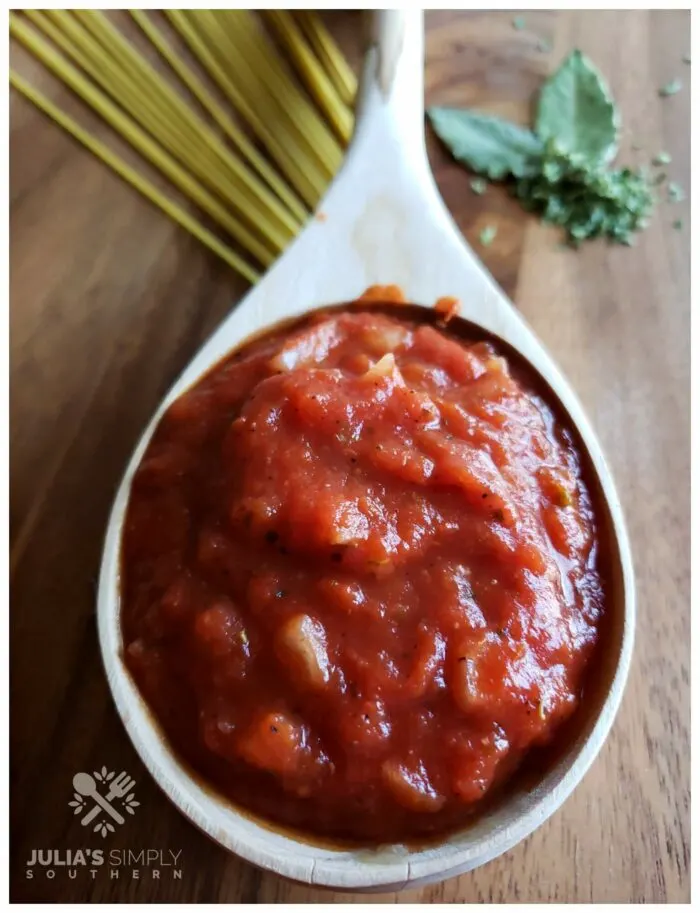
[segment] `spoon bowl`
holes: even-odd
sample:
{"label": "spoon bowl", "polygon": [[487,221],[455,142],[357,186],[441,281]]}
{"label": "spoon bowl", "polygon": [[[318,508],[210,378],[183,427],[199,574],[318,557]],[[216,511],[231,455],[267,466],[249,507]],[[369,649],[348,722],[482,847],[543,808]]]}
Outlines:
{"label": "spoon bowl", "polygon": [[[551,815],[580,781],[604,742],[621,698],[631,658],[635,614],[632,561],[620,503],[598,442],[580,404],[549,354],[465,243],[438,194],[428,163],[423,126],[423,24],[421,12],[379,11],[371,16],[372,30],[361,89],[356,131],[344,165],[322,203],[320,218],[313,219],[290,248],[220,326],[174,384],[139,441],[117,493],[107,529],[98,594],[98,626],[103,660],[115,703],[135,747],[157,783],[180,810],[213,839],[250,862],[298,881],[346,890],[392,890],[443,879],[477,867],[511,848]],[[460,315],[487,335],[497,337],[521,357],[549,389],[575,431],[579,447],[589,467],[588,481],[597,492],[608,579],[607,627],[597,662],[596,689],[588,695],[562,751],[535,783],[513,789],[466,828],[435,843],[419,847],[396,845],[367,849],[330,846],[275,829],[232,806],[201,783],[170,750],[123,663],[120,618],[120,544],[132,477],[164,410],[228,352],[267,328],[322,306],[357,298],[368,286],[399,284],[408,301],[427,307],[443,296],[455,296],[461,303]]]}

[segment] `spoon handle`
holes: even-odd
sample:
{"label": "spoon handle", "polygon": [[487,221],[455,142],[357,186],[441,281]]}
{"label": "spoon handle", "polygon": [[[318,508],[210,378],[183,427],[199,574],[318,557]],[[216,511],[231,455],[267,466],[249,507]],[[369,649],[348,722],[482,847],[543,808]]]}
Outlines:
{"label": "spoon handle", "polygon": [[358,96],[356,128],[355,134],[362,132],[366,123],[380,117],[385,120],[389,116],[394,122],[394,131],[409,148],[415,144],[424,149],[424,76],[424,23],[422,10],[381,9],[366,13],[366,53]]}

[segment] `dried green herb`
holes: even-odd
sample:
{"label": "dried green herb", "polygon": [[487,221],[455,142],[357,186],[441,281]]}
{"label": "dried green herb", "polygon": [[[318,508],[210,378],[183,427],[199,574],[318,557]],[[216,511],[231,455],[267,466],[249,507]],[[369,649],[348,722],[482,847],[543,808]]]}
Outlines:
{"label": "dried green herb", "polygon": [[640,171],[627,168],[612,170],[589,167],[584,158],[564,155],[551,149],[543,163],[541,174],[534,178],[526,178],[516,181],[514,193],[526,210],[537,213],[543,221],[561,226],[566,232],[569,240],[574,243],[599,237],[605,237],[612,241],[629,244],[633,233],[645,228],[655,200],[648,182]]}
{"label": "dried green herb", "polygon": [[667,189],[667,195],[668,201],[672,203],[681,202],[685,200],[685,194],[681,186],[675,182],[669,182]]}
{"label": "dried green herb", "polygon": [[479,237],[480,243],[484,246],[489,246],[495,238],[497,234],[497,227],[490,225],[486,225],[481,231]]}
{"label": "dried green herb", "polygon": [[561,153],[584,157],[591,166],[610,161],[616,153],[619,118],[614,102],[601,75],[591,62],[580,51],[574,50],[553,75],[546,81],[540,92],[534,129],[537,136],[544,142],[555,140]]}
{"label": "dried green herb", "polygon": [[[433,108],[428,113],[438,135],[456,158],[479,175],[509,182],[514,195],[526,209],[539,215],[544,221],[561,226],[571,244],[598,237],[629,245],[635,232],[645,227],[654,204],[651,181],[645,170],[628,168],[610,169],[606,163],[616,154],[619,128],[619,114],[602,77],[590,61],[575,50],[544,85],[540,94],[534,132],[487,114],[457,109]],[[481,231],[481,244],[489,245],[497,231],[490,226]]]}
{"label": "dried green herb", "polygon": [[658,95],[665,98],[676,94],[682,90],[682,82],[678,79],[673,79],[659,89]]}
{"label": "dried green herb", "polygon": [[500,118],[464,109],[433,107],[428,110],[428,115],[434,130],[456,159],[478,173],[496,181],[511,176],[519,177],[537,173],[544,150],[543,144],[530,130],[513,124]]}

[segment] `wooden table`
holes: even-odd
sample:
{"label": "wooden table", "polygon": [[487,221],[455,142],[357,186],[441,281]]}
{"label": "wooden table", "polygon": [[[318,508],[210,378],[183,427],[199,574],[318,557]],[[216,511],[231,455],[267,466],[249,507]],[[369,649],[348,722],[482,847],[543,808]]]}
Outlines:
{"label": "wooden table", "polygon": [[[311,902],[363,899],[293,885],[237,861],[196,831],[154,786],[132,748],[112,706],[100,664],[95,627],[95,583],[106,516],[126,459],[147,418],[178,372],[244,289],[235,276],[20,99],[13,97],[11,118],[12,578],[11,639],[12,763],[12,892],[13,900]],[[430,139],[431,157],[442,193],[466,236],[558,360],[589,411],[615,474],[628,519],[637,569],[639,616],[635,659],[621,712],[603,752],[575,794],[545,826],[507,855],[462,878],[400,895],[402,901],[689,901],[689,206],[664,204],[633,250],[593,244],[575,253],[560,249],[556,233],[528,217],[498,188],[476,198],[469,190],[469,177]],[[589,53],[608,78],[625,120],[621,160],[647,160],[662,148],[672,154],[671,175],[689,189],[689,90],[662,100],[656,90],[673,77],[691,78],[681,58],[689,49],[690,19],[687,11],[545,12],[525,14],[526,29],[514,30],[508,13],[438,12],[427,14],[427,95],[429,102],[475,106],[525,121],[529,100],[545,75],[575,45]],[[69,880],[65,871],[26,878],[26,863],[33,849],[96,847],[68,809],[73,773],[104,766],[134,774],[141,809],[103,845],[121,851],[147,848],[181,853],[182,879],[110,877],[107,865]],[[339,17],[344,44],[357,48],[356,16]],[[499,225],[497,240],[487,249],[478,246],[479,231],[487,222]],[[551,52],[538,49],[539,37],[552,41]],[[677,216],[686,220],[682,231],[671,228]],[[637,140],[645,152],[630,151]]]}

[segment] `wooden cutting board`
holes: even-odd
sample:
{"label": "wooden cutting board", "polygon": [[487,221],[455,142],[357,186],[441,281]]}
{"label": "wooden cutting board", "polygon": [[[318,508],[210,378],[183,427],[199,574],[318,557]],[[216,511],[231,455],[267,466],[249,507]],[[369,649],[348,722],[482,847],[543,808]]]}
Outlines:
{"label": "wooden cutting board", "polygon": [[[11,96],[11,896],[14,901],[129,902],[357,902],[369,899],[296,886],[237,861],[192,828],[157,790],[130,745],[110,701],[99,658],[94,617],[95,582],[107,512],[127,457],[143,425],[180,369],[245,288],[241,281],[22,100]],[[634,663],[622,710],[601,756],[574,795],[548,823],[513,851],[471,874],[423,890],[368,898],[383,902],[689,901],[689,204],[664,204],[633,249],[592,244],[575,253],[560,248],[558,234],[527,217],[499,188],[474,197],[467,176],[430,138],[431,158],[441,191],[467,238],[558,360],[587,408],[609,458],[627,515],[637,571],[639,619]],[[515,29],[508,13],[439,11],[427,14],[427,102],[473,106],[526,122],[532,94],[561,58],[575,46],[587,52],[607,76],[625,123],[620,160],[641,163],[663,149],[674,157],[666,171],[689,192],[690,67],[682,61],[691,41],[688,11],[551,11],[524,13],[525,29]],[[133,775],[138,812],[107,839],[87,834],[69,807],[74,773],[105,768]],[[78,866],[73,880],[64,865],[27,867],[34,851],[82,850],[103,848],[105,864]],[[356,14],[334,14],[331,23],[352,59],[358,60],[359,25]],[[679,94],[662,100],[657,89],[676,76],[686,84]],[[154,864],[128,863],[128,851],[163,853]],[[38,84],[48,84],[37,66],[18,56],[17,63]],[[479,246],[478,235],[487,223],[499,228],[489,248]]]}

